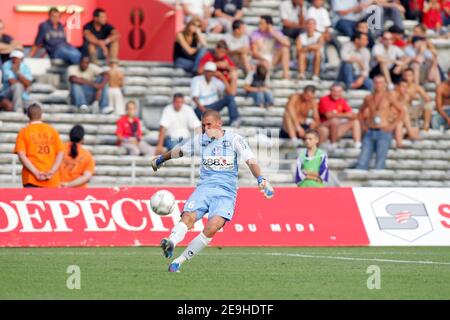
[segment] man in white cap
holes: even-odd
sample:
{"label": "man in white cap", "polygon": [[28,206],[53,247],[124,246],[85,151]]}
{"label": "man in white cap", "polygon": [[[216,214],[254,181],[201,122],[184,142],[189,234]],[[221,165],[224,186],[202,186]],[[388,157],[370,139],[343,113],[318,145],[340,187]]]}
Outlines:
{"label": "man in white cap", "polygon": [[239,127],[240,123],[239,115],[234,97],[232,94],[232,89],[229,82],[222,73],[217,71],[217,65],[213,62],[207,62],[204,67],[204,71],[203,75],[200,75],[193,78],[191,84],[191,93],[192,99],[196,106],[195,112],[200,120],[202,114],[208,109],[219,111],[219,112],[226,106],[228,107],[229,117],[229,125],[235,127]]}
{"label": "man in white cap", "polygon": [[6,99],[7,100],[12,101],[14,111],[24,110],[25,108],[26,101],[30,100],[28,91],[33,79],[29,67],[23,62],[24,54],[22,50],[13,50],[10,55],[10,59],[3,66],[3,89],[0,93],[0,100]]}

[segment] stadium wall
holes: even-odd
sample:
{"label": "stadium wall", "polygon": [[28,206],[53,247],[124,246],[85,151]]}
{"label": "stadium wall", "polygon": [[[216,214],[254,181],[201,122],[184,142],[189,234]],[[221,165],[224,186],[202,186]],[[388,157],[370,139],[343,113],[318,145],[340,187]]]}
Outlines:
{"label": "stadium wall", "polygon": [[[394,245],[399,246],[450,245],[450,189],[325,188],[321,189],[277,188],[275,197],[270,201],[264,199],[256,188],[239,188],[235,217],[214,239],[212,246],[377,246]],[[180,210],[193,188],[167,188],[177,197],[178,209],[170,216],[162,217],[153,213],[150,207],[150,198],[159,188],[124,188],[103,189],[5,189],[1,190],[0,207],[0,247],[99,246],[157,246],[162,237],[167,236],[170,230],[179,219]],[[181,245],[185,245],[203,229],[206,219],[197,222]]]}

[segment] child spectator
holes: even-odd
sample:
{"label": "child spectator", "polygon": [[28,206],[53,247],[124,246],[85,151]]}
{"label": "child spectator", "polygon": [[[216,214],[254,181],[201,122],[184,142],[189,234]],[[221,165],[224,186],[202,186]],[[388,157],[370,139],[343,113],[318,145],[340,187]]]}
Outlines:
{"label": "child spectator", "polygon": [[109,106],[115,109],[115,114],[120,115],[125,114],[125,108],[123,96],[121,88],[123,87],[124,81],[124,74],[123,70],[119,66],[119,61],[115,59],[111,59],[110,65],[109,76],[109,90],[108,88]]}
{"label": "child spectator", "polygon": [[260,64],[257,67],[255,72],[248,74],[245,80],[244,88],[248,95],[252,97],[255,104],[260,106],[262,108],[266,107],[267,108],[273,106],[274,103],[273,96],[270,90],[270,78],[269,73],[267,69],[264,65]]}
{"label": "child spectator", "polygon": [[321,64],[323,59],[323,48],[324,40],[320,32],[316,31],[316,23],[314,19],[308,19],[306,22],[306,32],[301,34],[298,38],[297,41],[298,69],[298,77],[301,81],[305,79],[305,71],[311,68],[313,76],[312,77],[312,81],[319,81],[320,79]]}
{"label": "child spectator", "polygon": [[307,150],[301,150],[297,162],[296,178],[295,181],[298,187],[323,187],[328,181],[328,177],[329,173],[327,156],[326,152],[318,148],[319,142],[319,134],[317,130],[310,129],[305,132],[304,143]]}

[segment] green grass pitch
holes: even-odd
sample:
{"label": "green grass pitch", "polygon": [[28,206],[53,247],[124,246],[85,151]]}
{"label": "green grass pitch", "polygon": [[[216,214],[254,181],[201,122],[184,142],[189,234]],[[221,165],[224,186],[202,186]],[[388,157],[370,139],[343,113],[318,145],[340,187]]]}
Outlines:
{"label": "green grass pitch", "polygon": [[[168,260],[163,257],[160,248],[151,247],[115,248],[0,248],[0,299],[193,299],[363,299],[450,299],[450,249],[446,247],[308,248],[207,248],[192,260],[183,264],[181,273],[167,273]],[[80,267],[80,289],[67,289],[67,279],[72,275],[66,272],[70,264]],[[373,265],[380,267],[380,289],[368,289],[367,283],[370,276],[366,269]],[[179,254],[184,248],[177,248],[175,254]]]}

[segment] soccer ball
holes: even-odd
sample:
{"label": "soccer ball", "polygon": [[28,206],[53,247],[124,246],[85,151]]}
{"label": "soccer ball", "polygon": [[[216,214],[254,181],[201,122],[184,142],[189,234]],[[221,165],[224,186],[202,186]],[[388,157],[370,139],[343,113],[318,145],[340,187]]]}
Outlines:
{"label": "soccer ball", "polygon": [[177,204],[176,205],[175,197],[170,191],[166,190],[159,190],[152,196],[150,202],[151,208],[155,213],[159,215],[164,216],[171,214],[174,210]]}

